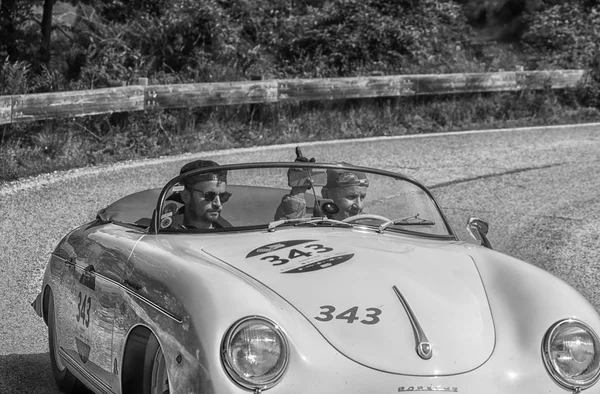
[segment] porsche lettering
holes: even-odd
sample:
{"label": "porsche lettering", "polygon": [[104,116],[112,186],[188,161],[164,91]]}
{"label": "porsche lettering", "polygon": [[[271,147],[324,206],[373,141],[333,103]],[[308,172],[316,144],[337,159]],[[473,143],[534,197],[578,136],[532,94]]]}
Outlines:
{"label": "porsche lettering", "polygon": [[401,386],[398,388],[398,392],[415,392],[413,391],[425,392],[429,391],[431,392],[435,391],[446,392],[459,392],[458,387],[442,386],[434,386],[430,385],[428,386]]}

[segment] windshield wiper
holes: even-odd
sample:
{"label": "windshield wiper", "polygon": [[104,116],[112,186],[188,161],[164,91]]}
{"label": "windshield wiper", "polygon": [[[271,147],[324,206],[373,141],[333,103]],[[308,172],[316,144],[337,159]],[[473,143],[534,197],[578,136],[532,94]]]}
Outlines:
{"label": "windshield wiper", "polygon": [[340,226],[352,228],[353,226],[352,224],[337,220],[324,217],[305,217],[307,218],[284,219],[268,223],[268,231],[274,231],[276,227],[288,224],[294,224],[295,226],[304,225],[309,225],[316,226],[321,225]]}
{"label": "windshield wiper", "polygon": [[427,219],[420,218],[418,212],[416,215],[398,219],[388,221],[380,225],[377,232],[382,232],[391,225],[402,225],[406,226],[415,225],[435,225],[434,221]]}
{"label": "windshield wiper", "polygon": [[354,227],[353,224],[334,219],[331,219],[327,217],[316,217],[311,219],[313,219],[313,220],[306,222],[298,224],[298,225],[303,224],[307,224],[315,226],[320,225],[340,226],[350,228]]}

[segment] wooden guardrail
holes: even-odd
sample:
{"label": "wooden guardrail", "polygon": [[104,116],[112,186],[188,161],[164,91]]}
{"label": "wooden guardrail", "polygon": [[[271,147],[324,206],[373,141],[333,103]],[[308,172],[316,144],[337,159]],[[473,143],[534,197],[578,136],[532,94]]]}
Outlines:
{"label": "wooden guardrail", "polygon": [[525,89],[561,89],[575,86],[585,80],[585,70],[555,70],[551,71],[510,71],[489,73],[377,76],[349,78],[269,80],[168,85],[140,85],[92,90],[4,96],[0,96],[0,124],[18,123],[56,118],[88,116],[106,113],[207,106],[248,104],[378,97],[410,96],[486,92],[517,91]]}

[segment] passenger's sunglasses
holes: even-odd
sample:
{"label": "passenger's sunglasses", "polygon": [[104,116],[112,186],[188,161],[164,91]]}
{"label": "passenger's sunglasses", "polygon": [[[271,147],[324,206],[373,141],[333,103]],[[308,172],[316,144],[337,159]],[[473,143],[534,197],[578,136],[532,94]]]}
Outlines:
{"label": "passenger's sunglasses", "polygon": [[212,191],[206,192],[194,188],[188,187],[190,189],[197,192],[202,194],[205,201],[209,202],[213,202],[216,199],[217,195],[222,203],[223,203],[227,202],[232,195],[232,193],[226,191],[221,193],[213,192]]}

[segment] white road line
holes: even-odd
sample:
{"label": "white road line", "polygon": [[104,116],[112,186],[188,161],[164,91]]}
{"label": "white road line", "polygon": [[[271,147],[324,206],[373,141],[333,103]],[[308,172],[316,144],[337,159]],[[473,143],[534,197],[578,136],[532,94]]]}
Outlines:
{"label": "white road line", "polygon": [[109,171],[115,171],[181,161],[208,157],[286,149],[298,146],[307,146],[341,144],[357,142],[367,142],[387,140],[434,138],[461,135],[467,135],[504,132],[521,132],[575,128],[600,127],[600,123],[577,124],[512,128],[447,132],[374,137],[297,143],[220,150],[195,153],[189,153],[172,156],[165,156],[153,159],[143,159],[97,166],[80,168],[69,170],[44,174],[15,181],[0,186],[0,197],[10,195],[22,191],[33,189],[66,180],[72,180]]}

